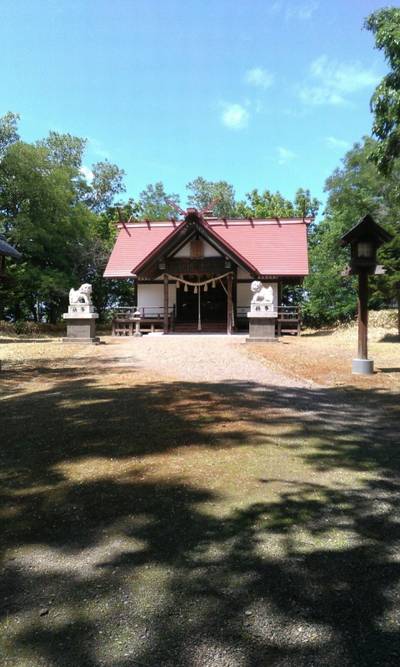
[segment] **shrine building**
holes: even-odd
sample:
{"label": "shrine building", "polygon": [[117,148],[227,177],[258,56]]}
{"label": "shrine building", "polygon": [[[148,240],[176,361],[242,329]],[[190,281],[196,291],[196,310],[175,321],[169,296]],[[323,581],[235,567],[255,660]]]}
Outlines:
{"label": "shrine building", "polygon": [[[278,326],[299,329],[299,318],[296,308],[282,302],[283,286],[300,284],[308,272],[307,230],[311,218],[222,219],[188,208],[183,219],[158,222],[121,222],[116,242],[104,273],[105,278],[120,279],[133,278],[137,287],[137,307],[141,314],[142,327],[150,329],[161,328],[165,333],[199,331],[231,333],[246,327],[251,294],[250,285],[253,280],[261,280],[266,287],[271,284],[278,313]],[[119,326],[117,321],[116,333],[131,333],[133,328],[123,321],[129,320],[128,309],[120,309]]]}

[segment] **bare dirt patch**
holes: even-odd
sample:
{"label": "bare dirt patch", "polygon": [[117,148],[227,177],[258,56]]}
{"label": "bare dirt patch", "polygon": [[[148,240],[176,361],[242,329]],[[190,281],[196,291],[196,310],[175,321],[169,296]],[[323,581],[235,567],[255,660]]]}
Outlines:
{"label": "bare dirt patch", "polygon": [[357,345],[357,331],[355,326],[336,330],[309,331],[298,337],[283,336],[279,344],[251,346],[247,351],[250,357],[261,359],[268,365],[295,378],[307,379],[326,386],[337,386],[346,385],[360,387],[400,389],[400,342],[395,331],[381,328],[371,329],[369,339],[369,357],[375,361],[375,374],[371,377],[356,376],[351,374],[351,361],[356,357]]}

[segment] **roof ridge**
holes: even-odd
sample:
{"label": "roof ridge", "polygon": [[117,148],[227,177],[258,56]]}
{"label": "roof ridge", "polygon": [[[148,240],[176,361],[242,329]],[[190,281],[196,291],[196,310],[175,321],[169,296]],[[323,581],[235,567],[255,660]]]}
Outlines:
{"label": "roof ridge", "polygon": [[[281,224],[290,223],[294,224],[298,223],[303,224],[309,224],[314,219],[311,217],[302,217],[280,217],[258,218],[204,218],[203,224],[205,223],[209,225],[221,224],[225,225],[230,223],[237,224],[246,224],[251,225],[254,223],[264,223]],[[147,221],[143,220],[138,222],[132,222],[118,223],[118,228],[128,227],[131,228],[168,227],[176,227],[185,224],[186,220]]]}

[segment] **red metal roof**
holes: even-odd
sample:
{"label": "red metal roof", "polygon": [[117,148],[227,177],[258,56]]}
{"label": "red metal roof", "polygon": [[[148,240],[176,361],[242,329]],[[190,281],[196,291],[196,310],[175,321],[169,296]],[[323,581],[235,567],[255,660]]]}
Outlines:
{"label": "red metal roof", "polygon": [[135,268],[153,251],[169,237],[175,230],[177,226],[184,223],[175,223],[175,225],[169,222],[165,223],[132,224],[119,225],[119,233],[104,273],[104,277],[115,278],[121,278],[132,277],[132,273],[135,273]]}
{"label": "red metal roof", "polygon": [[[203,224],[210,233],[227,248],[231,248],[251,270],[255,270],[260,275],[303,276],[308,274],[307,226],[310,221],[297,218],[290,219],[236,220],[207,219]],[[182,220],[177,222],[129,223],[119,227],[119,234],[104,274],[105,277],[113,278],[132,277],[136,270],[151,253],[157,254],[157,249],[161,251],[164,244],[186,222]]]}
{"label": "red metal roof", "polygon": [[222,222],[211,223],[214,233],[228,243],[241,255],[254,265],[260,275],[285,275],[301,276],[308,275],[307,224],[302,220],[272,221],[256,221],[252,223],[245,221],[239,223],[226,225]]}

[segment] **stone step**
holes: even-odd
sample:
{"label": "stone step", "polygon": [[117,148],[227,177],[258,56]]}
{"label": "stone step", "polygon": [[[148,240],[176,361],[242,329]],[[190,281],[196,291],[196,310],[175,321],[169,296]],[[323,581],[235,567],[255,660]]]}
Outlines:
{"label": "stone step", "polygon": [[[226,332],[227,325],[226,322],[203,322],[202,325],[202,332]],[[186,323],[182,322],[176,322],[173,330],[177,333],[193,333],[198,331],[197,327],[197,323],[193,322]]]}

